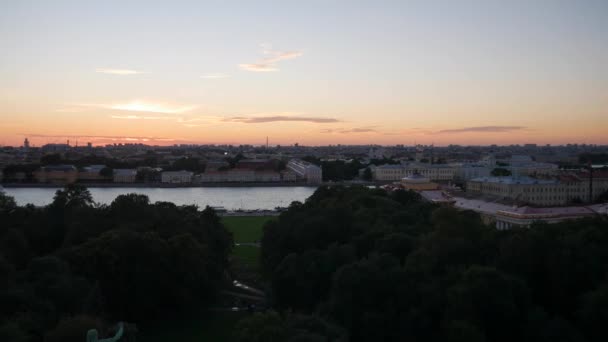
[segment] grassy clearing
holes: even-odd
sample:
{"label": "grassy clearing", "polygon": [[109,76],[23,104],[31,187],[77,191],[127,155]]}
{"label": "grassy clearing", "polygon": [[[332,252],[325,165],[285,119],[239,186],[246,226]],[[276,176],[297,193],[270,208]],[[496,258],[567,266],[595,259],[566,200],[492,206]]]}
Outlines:
{"label": "grassy clearing", "polygon": [[233,250],[233,254],[240,262],[249,266],[256,270],[259,267],[260,257],[260,248],[253,246],[235,246]]}
{"label": "grassy clearing", "polygon": [[[183,317],[179,317],[148,327],[141,327],[138,339],[149,342],[167,342],[171,341],[188,342],[200,342],[204,341],[223,342],[232,341],[234,328],[237,323],[247,313],[239,312],[218,312],[207,311],[200,313],[196,313]],[[226,228],[232,232],[236,243],[248,243],[259,242],[263,236],[263,225],[274,217],[223,217],[222,221]],[[234,246],[233,255],[236,260],[245,267],[258,272],[259,266],[260,248],[253,246]]]}
{"label": "grassy clearing", "polygon": [[222,221],[226,228],[233,233],[235,243],[245,243],[258,242],[261,240],[263,233],[263,227],[265,223],[275,218],[274,217],[264,216],[250,216],[248,217],[243,216],[239,217],[223,217]]}

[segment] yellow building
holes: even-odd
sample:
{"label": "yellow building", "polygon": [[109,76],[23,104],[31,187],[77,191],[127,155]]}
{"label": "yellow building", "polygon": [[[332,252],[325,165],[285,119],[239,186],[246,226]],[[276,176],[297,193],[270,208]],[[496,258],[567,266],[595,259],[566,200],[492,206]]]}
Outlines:
{"label": "yellow building", "polygon": [[434,190],[438,189],[438,184],[431,182],[428,178],[417,173],[405,177],[401,179],[401,186],[406,189],[411,190],[419,191],[430,190]]}
{"label": "yellow building", "polygon": [[64,184],[77,182],[76,181],[78,177],[78,172],[76,168],[72,165],[50,165],[48,166],[42,167],[37,171],[34,172],[34,176],[38,182],[43,183],[51,183]]}

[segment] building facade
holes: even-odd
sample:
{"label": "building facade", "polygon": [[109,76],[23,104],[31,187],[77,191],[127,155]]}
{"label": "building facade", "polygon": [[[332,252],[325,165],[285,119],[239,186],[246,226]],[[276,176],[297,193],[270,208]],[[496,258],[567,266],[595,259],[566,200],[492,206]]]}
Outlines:
{"label": "building facade", "polygon": [[298,159],[291,159],[287,165],[287,169],[293,172],[300,178],[305,179],[308,184],[318,184],[322,183],[322,170],[320,167],[305,161]]}
{"label": "building facade", "polygon": [[37,181],[41,183],[53,183],[64,184],[73,183],[77,181],[78,177],[78,171],[75,166],[71,165],[51,165],[40,168],[38,171],[34,172],[34,176]]}
{"label": "building facade", "polygon": [[539,206],[561,206],[576,202],[589,202],[591,196],[592,201],[596,199],[603,193],[608,191],[608,172],[594,175],[591,186],[592,192],[590,197],[590,182],[588,174],[583,173],[562,175],[548,179],[542,179],[527,177],[484,177],[473,179],[467,182],[467,192],[475,193],[483,195],[488,195],[496,197]]}
{"label": "building facade", "polygon": [[187,171],[168,171],[162,172],[161,177],[161,182],[171,184],[185,184],[192,183],[193,176],[193,172]]}
{"label": "building facade", "polygon": [[415,163],[406,163],[408,164],[392,165],[383,165],[370,168],[372,175],[372,179],[376,181],[399,181],[405,177],[408,177],[417,174],[424,176],[433,181],[453,181],[458,167],[447,164],[437,164]]}
{"label": "building facade", "polygon": [[113,182],[116,183],[134,183],[136,180],[137,174],[137,170],[135,169],[114,169],[113,172]]}

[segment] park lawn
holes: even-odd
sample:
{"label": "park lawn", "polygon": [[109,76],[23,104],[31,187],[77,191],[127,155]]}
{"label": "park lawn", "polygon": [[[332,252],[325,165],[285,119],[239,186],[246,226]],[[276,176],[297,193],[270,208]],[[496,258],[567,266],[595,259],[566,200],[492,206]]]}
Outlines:
{"label": "park lawn", "polygon": [[274,217],[268,216],[231,216],[227,217],[223,217],[222,222],[228,230],[233,233],[234,241],[236,243],[249,243],[258,242],[261,240],[263,233],[263,227],[265,223],[275,218]]}
{"label": "park lawn", "polygon": [[238,261],[251,267],[255,269],[259,268],[260,258],[260,248],[255,246],[242,245],[240,246],[235,246],[233,249],[233,255]]}
{"label": "park lawn", "polygon": [[168,342],[172,341],[187,342],[200,342],[204,341],[225,342],[233,341],[233,334],[234,328],[238,321],[246,314],[242,312],[224,312],[206,311],[201,313],[185,317],[168,320],[149,327],[142,327],[138,335],[138,340],[149,342]]}
{"label": "park lawn", "polygon": [[[138,336],[142,341],[151,342],[168,342],[172,341],[187,342],[200,342],[207,341],[228,342],[233,340],[233,333],[236,323],[246,314],[242,312],[227,312],[205,311],[200,313],[191,314],[186,317],[176,317],[149,327],[142,327]],[[259,242],[262,237],[264,224],[275,217],[247,216],[242,217],[223,217],[222,222],[228,230],[232,232],[235,243],[250,243]],[[234,246],[232,253],[234,257],[240,263],[256,271],[259,270],[260,248],[255,246],[247,245]]]}

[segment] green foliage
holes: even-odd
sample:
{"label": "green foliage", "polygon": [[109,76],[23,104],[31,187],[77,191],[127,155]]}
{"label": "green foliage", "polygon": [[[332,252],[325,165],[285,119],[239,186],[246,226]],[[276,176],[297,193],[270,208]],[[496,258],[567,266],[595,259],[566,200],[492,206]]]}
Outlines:
{"label": "green foliage", "polygon": [[83,342],[89,329],[96,329],[100,332],[103,331],[104,324],[99,318],[83,315],[79,315],[72,317],[62,319],[55,328],[47,333],[45,337],[45,341],[50,342]]}
{"label": "green foliage", "polygon": [[498,177],[503,176],[511,176],[512,172],[507,169],[503,168],[495,168],[491,171],[491,175],[494,176]]}
{"label": "green foliage", "polygon": [[197,158],[193,158],[185,157],[177,160],[172,164],[168,167],[164,169],[176,171],[183,170],[195,172],[204,172],[205,166],[199,162],[201,161]]}
{"label": "green foliage", "polygon": [[233,235],[234,243],[250,243],[260,241],[263,234],[263,226],[269,221],[273,219],[273,217],[265,216],[227,216],[222,218],[222,223]]}
{"label": "green foliage", "polygon": [[26,342],[30,340],[31,336],[25,331],[20,326],[17,322],[13,321],[8,321],[8,320],[0,324],[0,341],[22,342]]}
{"label": "green foliage", "polygon": [[50,207],[61,209],[74,208],[78,208],[90,206],[94,203],[92,196],[88,189],[82,185],[78,184],[69,184],[62,190],[57,190],[52,203]]}
{"label": "green foliage", "polygon": [[364,171],[362,177],[363,179],[367,181],[371,181],[373,177],[373,175],[371,170],[368,166]]}
{"label": "green foliage", "polygon": [[322,341],[331,342],[346,341],[345,331],[327,322],[318,316],[298,315],[294,314],[283,316],[274,311],[270,311],[263,313],[257,313],[242,320],[237,325],[235,331],[235,341],[241,342],[286,342]]}
{"label": "green foliage", "polygon": [[4,192],[0,190],[0,212],[6,211],[10,211],[16,208],[16,203],[13,197],[5,194]]}
{"label": "green foliage", "polygon": [[104,177],[109,178],[111,178],[113,175],[113,169],[108,167],[104,167],[104,168],[100,170],[99,174]]}
{"label": "green foliage", "polygon": [[287,333],[285,324],[277,312],[269,312],[267,313],[257,313],[252,316],[241,321],[237,324],[235,333],[236,341],[259,342],[284,342],[287,338]]}
{"label": "green foliage", "polygon": [[551,224],[535,224],[528,228],[499,231],[483,224],[477,213],[424,203],[416,193],[401,191],[391,193],[359,187],[321,187],[304,203],[295,203],[275,221],[266,224],[262,241],[262,263],[265,274],[270,279],[276,308],[288,312],[314,313],[345,328],[351,341],[392,341],[415,340],[440,341],[606,341],[605,323],[608,319],[606,281],[608,277],[608,219],[601,217]]}
{"label": "green foliage", "polygon": [[312,156],[307,156],[301,159],[321,167],[323,172],[323,181],[338,181],[351,180],[357,177],[359,173],[359,170],[365,166],[359,160],[353,159],[350,163],[342,160],[328,161],[324,161]]}
{"label": "green foliage", "polygon": [[54,153],[56,154],[49,154],[43,155],[40,159],[40,163],[43,165],[55,165],[62,164],[66,163],[66,162],[60,154]]}
{"label": "green foliage", "polygon": [[594,164],[608,164],[608,153],[583,153],[579,155],[578,160],[580,164],[585,164],[589,163]]}
{"label": "green foliage", "polygon": [[608,190],[605,191],[599,195],[596,201],[599,203],[604,203],[608,202]]}
{"label": "green foliage", "polygon": [[[58,191],[52,204],[43,208],[17,206],[10,211],[0,211],[0,272],[0,334],[13,337],[4,340],[19,340],[22,334],[27,341],[41,341],[42,336],[62,338],[71,334],[77,335],[79,321],[69,318],[89,315],[105,318],[108,322],[125,321],[145,323],[170,317],[177,313],[208,306],[213,303],[223,281],[233,243],[231,235],[223,226],[214,211],[208,208],[202,211],[193,206],[178,207],[171,203],[159,202],[151,204],[146,196],[131,194],[120,196],[109,206],[95,206],[88,190],[77,184]],[[65,326],[56,326],[61,320]]]}
{"label": "green foliage", "polygon": [[246,159],[244,155],[243,154],[239,152],[238,154],[233,157],[227,157],[226,160],[229,164],[229,168],[234,168],[239,161],[245,159]]}
{"label": "green foliage", "polygon": [[202,312],[189,312],[183,315],[175,316],[169,319],[140,327],[140,334],[138,334],[138,341],[153,342],[166,342],[170,341],[187,342],[199,342],[204,341],[223,342],[234,341],[233,332],[238,321],[246,314],[242,312],[218,311],[206,311]]}
{"label": "green foliage", "polygon": [[350,162],[347,162],[339,160],[335,161],[322,161],[321,165],[323,173],[323,181],[336,181],[351,180],[358,176],[359,169],[365,166],[356,159]]}
{"label": "green foliage", "polygon": [[233,255],[240,263],[244,264],[253,269],[259,269],[260,263],[260,248],[256,246],[244,245],[235,246],[233,250]]}

